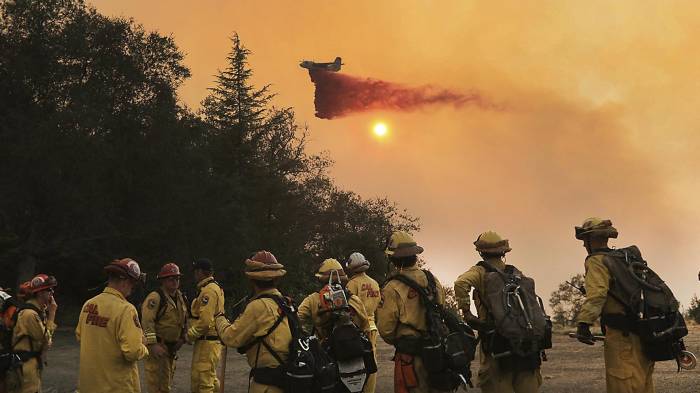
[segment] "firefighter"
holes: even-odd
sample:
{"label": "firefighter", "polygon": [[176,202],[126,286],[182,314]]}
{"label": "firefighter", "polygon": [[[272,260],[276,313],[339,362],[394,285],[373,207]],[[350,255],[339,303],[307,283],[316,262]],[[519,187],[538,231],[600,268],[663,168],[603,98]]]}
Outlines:
{"label": "firefighter", "polygon": [[219,381],[216,373],[223,348],[216,330],[214,316],[224,313],[224,292],[213,277],[213,266],[211,261],[207,259],[199,259],[193,263],[193,272],[199,293],[192,303],[191,308],[191,317],[186,337],[187,342],[194,345],[191,372],[191,389],[193,393],[211,393],[219,391]]}
{"label": "firefighter", "polygon": [[[345,269],[350,278],[346,286],[348,291],[359,298],[363,304],[368,317],[369,325],[369,333],[368,337],[371,343],[376,363],[376,354],[377,328],[375,322],[375,314],[381,298],[380,287],[378,283],[366,273],[370,266],[370,262],[366,259],[364,255],[358,252],[354,252],[347,258]],[[364,393],[374,393],[376,385],[376,379],[377,373],[373,373],[368,376],[367,382],[363,390]]]}
{"label": "firefighter", "polygon": [[[513,365],[510,370],[502,367],[492,354],[485,349],[485,345],[489,340],[482,338],[495,329],[493,317],[481,299],[486,299],[485,294],[486,290],[485,279],[487,271],[485,267],[476,264],[459,277],[454,284],[455,296],[459,307],[468,323],[480,332],[480,366],[478,383],[483,393],[526,393],[537,392],[542,383],[542,379],[539,365],[528,367],[524,370],[519,370]],[[474,244],[477,251],[485,263],[501,271],[505,269],[505,254],[511,251],[508,240],[501,237],[497,232],[488,231],[479,235]],[[474,299],[478,316],[474,316],[470,309],[471,302],[470,293],[474,288]],[[537,359],[539,363],[539,353]]]}
{"label": "firefighter", "polygon": [[187,309],[183,295],[179,289],[181,275],[179,267],[174,263],[166,263],[161,269],[157,276],[160,285],[158,289],[148,294],[141,307],[142,323],[150,355],[145,359],[144,368],[146,375],[145,382],[149,393],[166,393],[170,392],[175,369],[175,361],[177,352],[185,341]]}
{"label": "firefighter", "polygon": [[[301,325],[305,332],[310,335],[315,334],[322,341],[328,338],[336,321],[332,317],[334,313],[328,312],[330,305],[323,298],[323,290],[310,294],[303,300],[299,307],[298,314]],[[316,273],[316,277],[325,289],[331,280],[334,283],[338,283],[345,287],[348,281],[347,276],[343,269],[341,264],[335,259],[330,258],[323,261]],[[370,328],[369,318],[359,297],[349,294],[347,301],[349,307],[348,312],[351,320],[358,329],[368,335]]]}
{"label": "firefighter", "polygon": [[607,393],[651,393],[655,391],[653,379],[654,363],[644,354],[639,336],[628,321],[634,319],[635,315],[627,315],[625,306],[612,296],[610,283],[617,279],[619,288],[634,287],[634,283],[625,283],[625,276],[613,277],[606,264],[606,252],[610,251],[608,244],[608,238],[617,238],[618,233],[610,221],[597,218],[590,218],[585,220],[581,227],[575,227],[575,238],[582,241],[588,255],[585,261],[585,281],[586,299],[577,318],[577,336],[579,341],[591,345],[595,344],[589,327],[600,317],[605,330],[604,360],[605,364]]}
{"label": "firefighter", "polygon": [[23,287],[26,303],[20,307],[17,316],[17,321],[12,332],[11,351],[19,356],[22,362],[22,367],[8,371],[6,381],[8,392],[13,393],[33,393],[41,391],[41,374],[44,363],[43,359],[46,352],[50,347],[53,334],[56,328],[55,319],[57,305],[54,296],[54,288],[58,285],[55,277],[39,274],[32,279],[29,284]]}
{"label": "firefighter", "polygon": [[284,364],[287,360],[292,336],[288,319],[281,310],[277,302],[288,302],[276,287],[280,278],[286,274],[283,265],[278,262],[273,254],[267,251],[259,251],[245,261],[245,272],[254,293],[240,316],[231,324],[222,313],[216,316],[216,329],[225,345],[238,348],[239,352],[246,354],[249,366],[251,367],[249,393],[283,393],[285,386],[285,375]]}
{"label": "firefighter", "polygon": [[[419,295],[411,288],[397,280],[391,280],[382,288],[382,299],[377,310],[377,325],[379,334],[384,341],[396,348],[394,359],[395,364],[394,375],[394,393],[426,393],[439,391],[429,386],[428,373],[423,364],[419,348],[414,344],[427,334],[428,323],[426,319],[426,311]],[[389,239],[385,252],[390,261],[401,274],[416,282],[423,288],[428,288],[429,284],[426,274],[416,266],[418,255],[424,251],[406,231],[398,231],[393,233]],[[435,301],[443,306],[445,302],[445,292],[439,281],[435,278],[437,297]]]}
{"label": "firefighter", "polygon": [[138,263],[129,257],[111,262],[104,269],[108,277],[107,285],[103,292],[85,302],[81,312],[75,334],[80,344],[79,389],[82,393],[107,392],[137,393],[141,391],[137,362],[149,355],[136,309],[126,298],[132,294],[136,286],[145,282],[145,276],[141,271]]}

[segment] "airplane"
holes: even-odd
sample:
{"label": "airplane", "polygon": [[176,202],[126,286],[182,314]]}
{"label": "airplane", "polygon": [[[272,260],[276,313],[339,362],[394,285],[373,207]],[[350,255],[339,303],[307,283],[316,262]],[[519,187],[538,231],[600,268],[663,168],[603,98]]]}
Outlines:
{"label": "airplane", "polygon": [[341,61],[341,57],[336,57],[334,62],[323,63],[319,63],[312,61],[304,60],[300,62],[300,67],[305,68],[310,70],[315,69],[323,70],[332,72],[336,72],[340,71],[342,65],[345,65]]}

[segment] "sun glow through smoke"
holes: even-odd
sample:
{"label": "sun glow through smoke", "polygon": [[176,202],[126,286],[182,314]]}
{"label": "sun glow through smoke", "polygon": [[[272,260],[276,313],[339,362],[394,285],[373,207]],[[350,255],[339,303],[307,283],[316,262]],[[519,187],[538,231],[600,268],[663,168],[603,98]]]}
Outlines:
{"label": "sun glow through smoke", "polygon": [[375,136],[379,139],[381,139],[387,136],[388,132],[388,128],[386,124],[382,122],[377,122],[373,127],[373,132]]}

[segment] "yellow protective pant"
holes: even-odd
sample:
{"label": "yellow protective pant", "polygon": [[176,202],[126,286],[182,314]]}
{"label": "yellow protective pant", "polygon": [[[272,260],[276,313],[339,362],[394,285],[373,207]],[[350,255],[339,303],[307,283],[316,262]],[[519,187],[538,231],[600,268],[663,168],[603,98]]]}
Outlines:
{"label": "yellow protective pant", "polygon": [[[364,388],[362,393],[374,393],[376,386],[376,380],[378,372],[373,374],[369,374]],[[376,345],[378,334],[378,330],[372,330],[369,334],[369,339],[371,343],[374,354],[375,361],[378,365],[377,358],[377,350]]]}
{"label": "yellow protective pant", "polygon": [[268,385],[265,385],[257,383],[251,379],[250,382],[250,388],[249,393],[284,393],[283,390],[277,387]]}
{"label": "yellow protective pant", "polygon": [[542,383],[542,377],[539,368],[532,371],[525,371],[517,372],[502,370],[499,368],[498,361],[489,354],[485,354],[481,346],[479,346],[480,354],[480,368],[478,374],[478,385],[483,393],[537,393]]}
{"label": "yellow protective pant", "polygon": [[8,393],[32,393],[41,392],[41,371],[38,367],[38,363],[37,359],[31,359],[24,363],[21,369],[11,371],[6,374],[6,387]]}
{"label": "yellow protective pant", "polygon": [[607,393],[655,393],[653,378],[654,362],[650,360],[644,355],[639,337],[633,334],[625,336],[621,330],[607,328],[605,338],[604,351]]}
{"label": "yellow protective pant", "polygon": [[149,356],[144,361],[145,381],[148,393],[169,393],[171,390],[172,382],[175,370],[175,357],[167,356],[160,358]]}
{"label": "yellow protective pant", "polygon": [[219,393],[219,381],[217,377],[217,371],[221,354],[222,346],[219,341],[203,340],[197,340],[194,345],[192,358],[191,379],[191,387],[192,393]]}

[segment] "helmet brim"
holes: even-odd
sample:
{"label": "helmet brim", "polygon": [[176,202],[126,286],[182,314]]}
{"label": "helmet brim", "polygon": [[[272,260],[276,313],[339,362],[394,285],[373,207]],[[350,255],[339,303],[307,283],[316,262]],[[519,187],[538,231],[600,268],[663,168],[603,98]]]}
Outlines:
{"label": "helmet brim", "polygon": [[267,281],[278,278],[283,277],[287,272],[283,269],[278,269],[274,270],[269,270],[249,271],[245,272],[246,277],[255,280],[263,281]]}
{"label": "helmet brim", "polygon": [[385,250],[385,254],[393,258],[399,258],[417,255],[422,254],[424,250],[421,246],[415,245],[405,247],[400,247],[392,250],[390,249]]}

